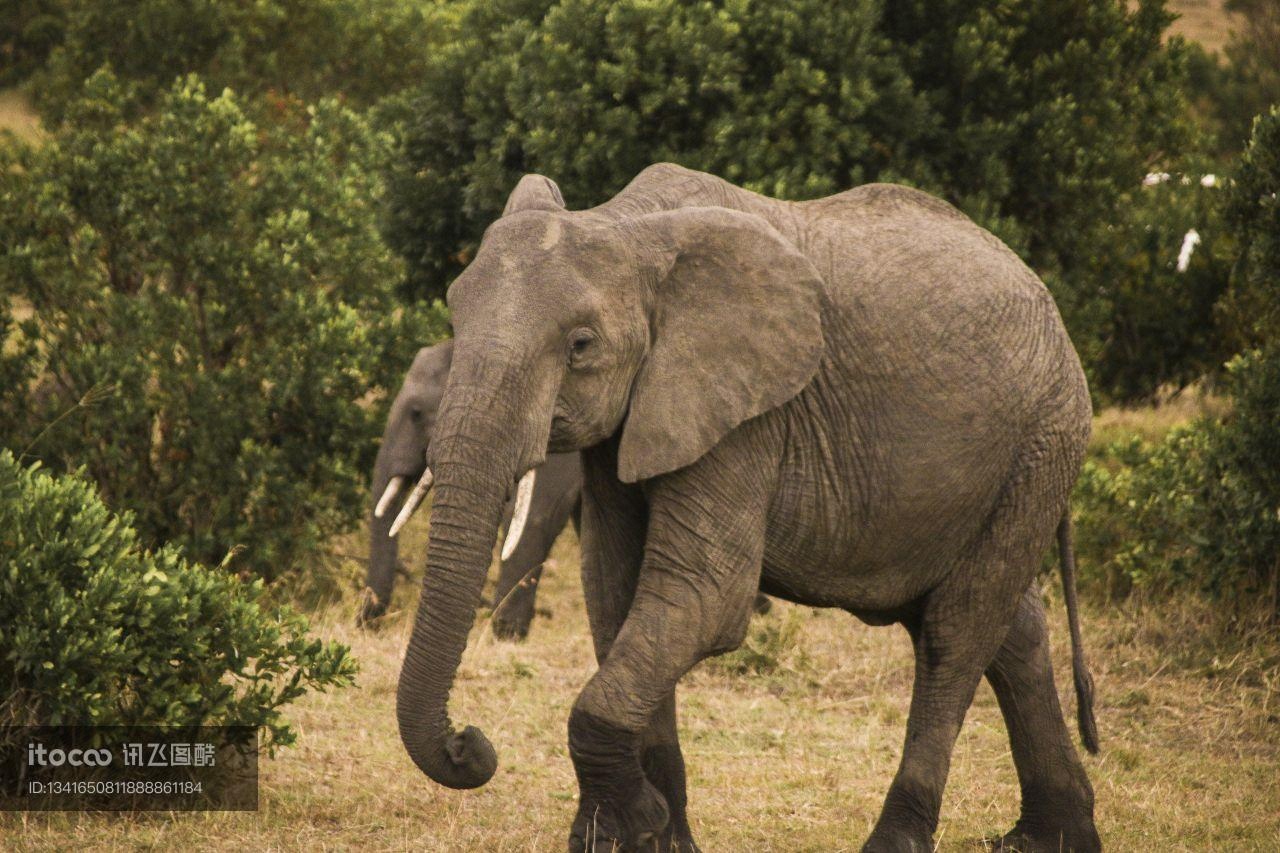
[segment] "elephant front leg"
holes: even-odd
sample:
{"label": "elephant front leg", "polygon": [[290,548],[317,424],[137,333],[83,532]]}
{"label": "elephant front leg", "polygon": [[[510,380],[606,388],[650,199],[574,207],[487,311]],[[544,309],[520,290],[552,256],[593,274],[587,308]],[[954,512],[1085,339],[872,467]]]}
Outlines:
{"label": "elephant front leg", "polygon": [[630,731],[590,712],[575,707],[569,723],[569,746],[580,788],[579,808],[571,830],[569,849],[572,853],[603,851],[653,849],[667,831],[670,821],[670,812],[665,798],[647,778],[639,759],[642,732]]}
{"label": "elephant front leg", "polygon": [[701,514],[700,508],[679,504],[667,507],[657,495],[651,507],[644,561],[631,607],[599,670],[580,694],[569,720],[569,745],[580,787],[579,809],[570,836],[571,851],[625,849],[696,850],[685,814],[684,762],[675,733],[675,688],[680,678],[703,658],[738,647],[745,634],[758,584],[763,544],[763,507],[744,500],[745,508],[723,512],[713,519]]}
{"label": "elephant front leg", "polygon": [[[700,853],[688,820],[685,764],[677,733],[675,692],[661,702],[646,728],[636,737],[630,733],[593,727],[589,718],[570,726],[578,738],[577,755],[592,755],[591,736],[612,736],[613,742],[627,745],[622,774],[605,766],[600,779],[587,779],[587,785],[598,790],[610,789],[609,802],[622,804],[623,821],[614,820],[612,810],[602,814],[597,807],[579,810],[573,831],[574,838],[582,838],[581,842],[571,841],[571,849],[611,849],[606,846],[595,847],[606,839],[633,838],[644,849],[672,853]],[[630,779],[630,786],[617,784],[633,770],[632,741],[638,746],[639,763],[644,779]],[[610,750],[610,742],[605,742],[597,752]],[[652,828],[665,824],[656,833]],[[583,783],[581,771],[578,780]]]}
{"label": "elephant front leg", "polygon": [[531,567],[526,560],[513,557],[501,565],[499,580],[495,588],[493,606],[492,631],[498,639],[518,641],[526,639],[535,614],[536,596],[543,569],[543,553]]}

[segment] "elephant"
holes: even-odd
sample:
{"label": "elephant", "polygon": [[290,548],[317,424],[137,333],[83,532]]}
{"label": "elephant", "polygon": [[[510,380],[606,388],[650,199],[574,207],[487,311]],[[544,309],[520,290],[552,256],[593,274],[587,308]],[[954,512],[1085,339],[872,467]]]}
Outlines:
{"label": "elephant", "polygon": [[[378,503],[370,520],[370,552],[365,591],[357,617],[359,624],[368,624],[383,614],[391,597],[398,560],[398,529],[392,529],[405,500],[404,485],[419,480],[426,467],[425,457],[449,372],[454,342],[448,340],[419,350],[392,405],[372,474],[373,494]],[[568,521],[577,519],[582,477],[578,452],[550,454],[534,479],[525,522],[518,538],[513,527],[501,561],[493,602],[492,631],[497,638],[516,641],[526,639],[534,614],[537,587],[548,552]],[[503,516],[509,520],[514,508],[508,505]]]}
{"label": "elephant", "polygon": [[580,790],[569,850],[698,850],[689,823],[685,765],[676,727],[676,684],[697,662],[741,645],[757,588],[800,605],[844,609],[869,625],[902,625],[914,649],[914,682],[900,762],[863,851],[931,851],[953,746],[980,680],[992,685],[1008,731],[1021,791],[1021,816],[1002,841],[1005,849],[1099,851],[1092,787],[1063,717],[1051,667],[1045,613],[1036,578],[1043,554],[1057,541],[1072,647],[1078,726],[1086,749],[1098,750],[1091,681],[1080,638],[1069,499],[1090,435],[1092,408],[1083,370],[1048,289],[1011,250],[948,203],[912,188],[874,183],[803,203],[772,199],[675,164],[650,165],[603,205],[571,212],[551,179],[526,174],[446,295],[456,336],[453,363],[427,459],[437,489],[422,594],[398,680],[396,712],[401,739],[412,761],[435,782],[456,789],[478,788],[495,773],[498,755],[476,726],[453,727],[448,702],[507,497],[548,452],[582,452],[581,574],[598,667],[578,695],[568,716],[568,746]]}

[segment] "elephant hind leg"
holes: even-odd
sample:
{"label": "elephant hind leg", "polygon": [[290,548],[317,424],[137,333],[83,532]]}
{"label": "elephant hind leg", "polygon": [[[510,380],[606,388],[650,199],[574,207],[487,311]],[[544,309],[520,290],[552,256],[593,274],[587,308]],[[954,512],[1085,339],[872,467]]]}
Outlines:
{"label": "elephant hind leg", "polygon": [[693,839],[687,813],[687,788],[684,758],[678,739],[676,716],[676,700],[674,690],[659,706],[641,739],[641,764],[647,779],[664,798],[668,806],[670,819],[667,828],[655,838],[656,849],[665,853],[699,853],[699,848]]}
{"label": "elephant hind leg", "polygon": [[1067,500],[1072,478],[1066,475],[1077,452],[1068,436],[1047,435],[1022,454],[1023,464],[1008,481],[981,534],[957,560],[942,581],[922,598],[918,612],[904,619],[915,647],[915,679],[901,762],[865,851],[931,850],[954,743],[980,680],[1000,651],[1045,550],[1049,546]]}
{"label": "elephant hind leg", "polygon": [[1093,818],[1093,791],[1066,726],[1053,677],[1044,610],[1034,586],[1023,597],[1005,641],[986,672],[1005,719],[1021,789],[1022,803],[1021,816],[1014,829],[1002,839],[1004,849],[1024,851],[1075,851],[1081,853],[1102,849]]}
{"label": "elephant hind leg", "polygon": [[872,833],[862,849],[864,853],[894,853],[932,849],[953,747],[983,672],[998,649],[1016,601],[1012,597],[1003,613],[965,602],[966,586],[971,591],[975,583],[970,565],[960,567],[926,597],[920,613],[903,621],[911,634],[915,651],[915,678],[901,762]]}

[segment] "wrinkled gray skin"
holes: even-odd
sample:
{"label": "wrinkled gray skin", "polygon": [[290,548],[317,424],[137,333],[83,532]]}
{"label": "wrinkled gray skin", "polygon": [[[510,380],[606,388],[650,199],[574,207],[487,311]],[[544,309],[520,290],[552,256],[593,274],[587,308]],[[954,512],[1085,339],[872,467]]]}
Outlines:
{"label": "wrinkled gray skin", "polygon": [[[393,591],[395,574],[399,567],[397,538],[388,535],[401,506],[425,467],[425,454],[449,373],[453,344],[451,340],[419,350],[390,410],[372,477],[374,505],[394,476],[407,477],[407,484],[381,518],[370,516],[370,556],[365,591],[357,616],[358,624],[368,624],[385,613]],[[536,592],[547,556],[569,518],[577,525],[581,487],[581,464],[577,452],[550,455],[538,470],[526,525],[515,551],[500,566],[493,602],[492,630],[497,638],[518,641],[526,639],[535,612]],[[769,612],[770,600],[758,593],[754,607],[757,613]],[[509,501],[504,511],[504,526],[510,521],[514,501]]]}
{"label": "wrinkled gray skin", "polygon": [[[410,488],[423,474],[427,449],[449,373],[453,343],[448,341],[419,350],[391,407],[373,474],[373,500],[375,504],[394,476],[408,477],[408,483],[382,518],[370,517],[370,558],[366,588],[358,618],[362,625],[384,614],[391,596],[398,563],[398,539],[387,534]],[[581,486],[581,468],[578,452],[549,455],[537,474],[527,522],[515,552],[501,564],[493,602],[492,630],[499,639],[520,640],[526,638],[534,615],[537,587],[548,552],[570,518],[577,516]],[[510,501],[504,511],[504,520],[510,520]]]}
{"label": "wrinkled gray skin", "polygon": [[[1005,841],[1024,850],[1098,850],[1092,790],[1065,724],[1051,671],[1044,612],[1032,579],[1057,530],[1065,585],[1073,593],[1068,502],[1090,431],[1090,404],[1082,369],[1046,287],[1006,247],[947,204],[912,189],[873,184],[817,201],[789,204],[744,191],[714,177],[665,164],[648,168],[616,197],[595,209],[567,212],[552,181],[525,177],[448,295],[456,337],[452,372],[428,456],[437,484],[423,593],[400,678],[396,709],[402,739],[415,763],[437,782],[457,789],[483,785],[496,769],[496,753],[478,728],[453,729],[446,707],[506,501],[519,477],[550,451],[583,450],[582,576],[599,668],[578,697],[569,719],[569,745],[581,792],[569,849],[695,849],[686,814],[685,773],[676,731],[675,685],[696,662],[741,644],[757,587],[793,602],[846,609],[868,623],[905,625],[916,650],[915,683],[900,766],[864,851],[930,851],[955,738],[980,679],[989,679],[1005,717],[1022,793],[1022,815]],[[1086,667],[1076,642],[1074,660],[1082,734],[1095,747]],[[1073,594],[1067,612],[1078,637]]]}

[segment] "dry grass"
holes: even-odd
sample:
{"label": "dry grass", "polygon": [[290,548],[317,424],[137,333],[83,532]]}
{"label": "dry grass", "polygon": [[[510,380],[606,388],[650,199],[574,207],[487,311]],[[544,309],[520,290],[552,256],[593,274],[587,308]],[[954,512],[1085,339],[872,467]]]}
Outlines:
{"label": "dry grass", "polygon": [[1198,383],[1175,393],[1166,394],[1157,406],[1123,407],[1111,407],[1097,413],[1093,422],[1092,444],[1099,446],[1132,436],[1137,436],[1149,442],[1159,441],[1174,427],[1204,416],[1221,416],[1228,411],[1230,401],[1205,387],[1203,383]]}
{"label": "dry grass", "polygon": [[[405,583],[383,630],[369,635],[350,626],[354,598],[327,606],[316,619],[317,633],[349,642],[363,667],[357,688],[302,699],[290,714],[300,733],[298,744],[263,763],[260,811],[254,813],[162,814],[133,817],[65,814],[0,815],[0,848],[22,850],[109,849],[535,851],[560,850],[575,809],[576,786],[565,746],[567,710],[594,667],[576,572],[576,545],[568,531],[552,556],[532,637],[522,646],[495,642],[482,618],[474,631],[455,692],[454,719],[484,727],[500,752],[501,768],[489,786],[467,794],[442,789],[418,774],[399,745],[394,722],[394,689],[416,591]],[[857,851],[871,826],[895,768],[909,701],[911,662],[904,631],[865,627],[846,614],[781,604],[753,626],[751,659],[706,664],[688,678],[681,691],[681,733],[690,770],[691,814],[697,836],[707,851]],[[1275,644],[1229,641],[1205,622],[1204,609],[1190,604],[1137,613],[1086,611],[1085,635],[1099,689],[1103,753],[1086,761],[1097,792],[1099,829],[1110,850],[1275,850],[1280,848],[1280,655]],[[978,850],[980,838],[1008,828],[1016,818],[1019,793],[994,695],[983,685],[958,742],[938,836],[941,850]],[[1072,708],[1062,607],[1051,602],[1060,690]],[[407,531],[407,555],[423,544],[423,521]],[[339,550],[360,551],[354,540]],[[353,583],[357,565],[345,567]]]}
{"label": "dry grass", "polygon": [[1167,4],[1169,9],[1180,16],[1170,27],[1171,32],[1199,42],[1208,50],[1221,50],[1229,40],[1232,30],[1236,25],[1235,20],[1236,16],[1225,9],[1225,0],[1172,0]]}
{"label": "dry grass", "polygon": [[14,89],[0,91],[0,131],[11,131],[20,138],[29,141],[35,141],[42,135],[39,120],[26,99],[20,92]]}

